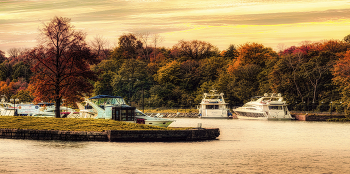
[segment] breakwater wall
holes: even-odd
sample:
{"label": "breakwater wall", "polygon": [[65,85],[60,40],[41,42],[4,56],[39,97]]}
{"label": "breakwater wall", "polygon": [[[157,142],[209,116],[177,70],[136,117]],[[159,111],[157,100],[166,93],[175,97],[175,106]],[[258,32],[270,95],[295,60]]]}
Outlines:
{"label": "breakwater wall", "polygon": [[219,128],[197,128],[199,129],[179,130],[109,130],[105,132],[96,132],[74,131],[41,130],[14,129],[0,129],[0,138],[13,139],[43,140],[50,140],[73,141],[107,141],[111,142],[140,141],[190,141],[211,140],[216,139],[220,134]]}
{"label": "breakwater wall", "polygon": [[346,116],[344,115],[329,115],[313,114],[296,114],[294,115],[296,120],[303,121],[327,121],[329,119],[337,118],[341,119],[342,118],[346,118]]}
{"label": "breakwater wall", "polygon": [[193,113],[163,113],[159,112],[161,113],[144,113],[147,115],[154,116],[158,116],[166,118],[198,118],[199,116],[199,114],[197,113],[191,112]]}

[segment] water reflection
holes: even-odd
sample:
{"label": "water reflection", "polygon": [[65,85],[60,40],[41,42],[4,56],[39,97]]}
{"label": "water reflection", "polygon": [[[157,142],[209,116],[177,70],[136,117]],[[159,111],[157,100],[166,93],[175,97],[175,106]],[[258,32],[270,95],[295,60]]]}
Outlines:
{"label": "water reflection", "polygon": [[36,141],[38,142],[33,145],[36,146],[48,148],[58,149],[75,148],[83,148],[88,144],[85,142],[78,142],[62,141],[56,141],[52,140],[54,141]]}
{"label": "water reflection", "polygon": [[139,142],[135,143],[121,142],[77,142],[20,140],[0,139],[0,173],[143,173],[247,173],[349,173],[350,153],[348,146],[350,142],[350,124],[346,123],[311,122],[285,121],[281,122],[277,121],[210,120],[206,119],[179,119],[170,126],[177,127],[181,126],[196,127],[197,123],[202,123],[203,127],[219,127],[221,133],[218,140],[195,142]]}

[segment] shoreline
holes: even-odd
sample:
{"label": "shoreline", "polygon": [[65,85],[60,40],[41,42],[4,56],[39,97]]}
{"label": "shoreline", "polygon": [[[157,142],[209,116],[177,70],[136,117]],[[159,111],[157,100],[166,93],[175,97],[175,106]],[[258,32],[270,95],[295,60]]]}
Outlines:
{"label": "shoreline", "polygon": [[302,121],[332,121],[336,121],[336,119],[345,119],[346,117],[346,115],[342,114],[310,114],[306,113],[308,114],[291,114],[295,116],[295,120]]}
{"label": "shoreline", "polygon": [[[295,119],[293,120],[300,121],[337,121],[337,119],[341,120],[342,119],[346,119],[346,115],[344,114],[323,114],[305,113],[291,113],[291,114]],[[174,113],[163,113],[159,112],[160,115],[164,117],[162,118],[199,118],[198,113],[178,113],[180,114]],[[147,113],[145,114],[154,116],[159,113]],[[238,119],[236,115],[234,113],[232,116],[233,119]]]}

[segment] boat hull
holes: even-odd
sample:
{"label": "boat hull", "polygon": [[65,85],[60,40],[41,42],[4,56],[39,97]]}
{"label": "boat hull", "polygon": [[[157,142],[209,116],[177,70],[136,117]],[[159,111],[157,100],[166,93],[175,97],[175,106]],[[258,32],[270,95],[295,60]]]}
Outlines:
{"label": "boat hull", "polygon": [[237,115],[238,120],[239,119],[254,120],[291,120],[294,118],[277,118],[263,117],[255,117],[241,116]]}
{"label": "boat hull", "polygon": [[294,119],[289,115],[291,114],[285,115],[274,115],[268,112],[257,111],[255,112],[248,112],[240,110],[235,110],[236,115],[238,119],[242,119],[257,120],[290,120]]}
{"label": "boat hull", "polygon": [[136,119],[142,119],[144,120],[144,124],[147,125],[157,126],[162,127],[168,127],[171,123],[175,121],[175,120],[168,119],[164,118],[159,118],[147,116],[136,116]]}
{"label": "boat hull", "polygon": [[199,116],[199,118],[208,119],[231,119],[234,117],[224,116]]}
{"label": "boat hull", "polygon": [[174,121],[165,121],[151,120],[145,120],[145,125],[157,126],[162,127],[167,127]]}

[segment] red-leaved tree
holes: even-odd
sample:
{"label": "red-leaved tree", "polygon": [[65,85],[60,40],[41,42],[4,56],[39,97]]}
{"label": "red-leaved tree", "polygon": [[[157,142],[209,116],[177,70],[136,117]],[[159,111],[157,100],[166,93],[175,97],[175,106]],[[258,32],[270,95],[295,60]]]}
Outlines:
{"label": "red-leaved tree", "polygon": [[97,56],[91,52],[85,41],[85,34],[80,31],[75,31],[73,26],[70,23],[70,18],[55,17],[48,23],[44,24],[44,26],[41,30],[42,38],[42,43],[31,51],[28,57],[33,63],[32,70],[34,74],[32,81],[34,88],[32,88],[33,95],[35,96],[34,102],[45,101],[54,101],[56,106],[55,111],[55,117],[60,118],[60,106],[63,98],[69,103],[73,103],[80,100],[84,95],[92,92],[93,88],[90,80],[96,80],[96,76],[93,71],[90,70],[90,64],[97,63]]}

